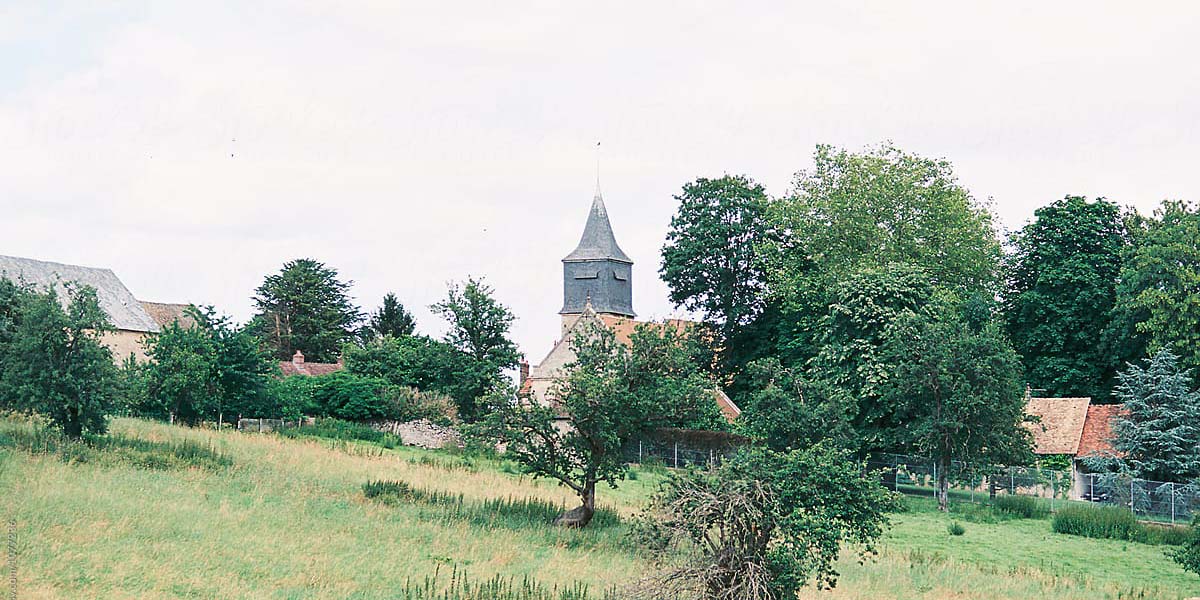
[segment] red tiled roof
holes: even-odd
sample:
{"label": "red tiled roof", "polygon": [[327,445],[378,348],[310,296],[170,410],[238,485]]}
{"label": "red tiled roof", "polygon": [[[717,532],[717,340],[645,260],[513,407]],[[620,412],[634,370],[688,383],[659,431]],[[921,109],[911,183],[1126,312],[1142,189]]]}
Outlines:
{"label": "red tiled roof", "polygon": [[1034,445],[1034,453],[1039,455],[1060,454],[1075,455],[1078,449],[1091,398],[1030,398],[1027,403],[1026,413],[1040,418],[1040,422],[1024,424],[1032,433]]}
{"label": "red tiled roof", "polygon": [[627,346],[632,345],[631,336],[639,325],[648,325],[653,328],[658,329],[666,327],[674,329],[678,333],[682,333],[690,326],[695,325],[694,322],[678,319],[669,319],[662,322],[649,322],[637,321],[631,318],[608,314],[599,314],[598,317],[605,327],[612,331],[618,341]]}
{"label": "red tiled roof", "polygon": [[723,415],[729,422],[733,422],[742,412],[740,408],[720,389],[714,389],[713,394],[718,405]]}
{"label": "red tiled roof", "polygon": [[1091,454],[1099,454],[1115,452],[1111,442],[1113,435],[1113,423],[1115,418],[1124,414],[1122,405],[1091,405],[1088,410],[1076,456],[1082,457]]}
{"label": "red tiled roof", "polygon": [[302,375],[305,376],[317,376],[326,375],[341,370],[344,366],[339,363],[316,363],[310,362],[298,363],[291,361],[280,361],[279,366],[284,376]]}

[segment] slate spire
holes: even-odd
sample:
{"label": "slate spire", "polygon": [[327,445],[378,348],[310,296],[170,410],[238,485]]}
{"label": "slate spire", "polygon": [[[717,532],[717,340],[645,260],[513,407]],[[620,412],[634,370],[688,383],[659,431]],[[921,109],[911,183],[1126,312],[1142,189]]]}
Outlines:
{"label": "slate spire", "polygon": [[611,260],[632,264],[632,260],[623,252],[616,241],[602,196],[599,189],[599,181],[597,187],[582,236],[575,250],[562,260],[564,261]]}

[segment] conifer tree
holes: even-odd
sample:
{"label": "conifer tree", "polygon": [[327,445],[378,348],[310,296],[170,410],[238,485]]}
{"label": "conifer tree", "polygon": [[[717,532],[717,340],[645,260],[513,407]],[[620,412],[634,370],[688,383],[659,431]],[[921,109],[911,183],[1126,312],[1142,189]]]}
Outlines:
{"label": "conifer tree", "polygon": [[1160,481],[1189,481],[1200,475],[1200,392],[1193,388],[1189,371],[1179,368],[1179,358],[1167,348],[1145,361],[1145,366],[1130,364],[1126,370],[1118,375],[1120,382],[1114,393],[1124,402],[1126,414],[1115,421],[1113,445],[1118,455],[1106,458],[1121,470],[1137,477]]}

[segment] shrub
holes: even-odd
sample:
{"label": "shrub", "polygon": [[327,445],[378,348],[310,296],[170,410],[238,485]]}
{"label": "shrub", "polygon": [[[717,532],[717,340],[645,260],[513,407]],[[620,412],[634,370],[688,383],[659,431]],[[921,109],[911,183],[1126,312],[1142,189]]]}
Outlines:
{"label": "shrub", "polygon": [[1183,526],[1144,524],[1140,524],[1139,529],[1132,541],[1154,545],[1161,545],[1180,546],[1188,543],[1192,536],[1191,528]]}
{"label": "shrub", "polygon": [[965,527],[960,523],[956,521],[952,521],[952,522],[948,524],[947,529],[948,533],[953,536],[962,536],[965,532]]}
{"label": "shrub", "polygon": [[1172,559],[1186,570],[1195,573],[1200,574],[1200,529],[1196,526],[1200,525],[1200,513],[1193,517],[1192,527],[1188,528],[1188,534],[1179,548],[1170,553]]}
{"label": "shrub", "polygon": [[322,378],[319,377],[289,376],[270,378],[267,387],[267,393],[271,410],[267,417],[280,417],[286,419],[295,419],[306,414],[312,414],[321,412],[314,399],[315,390]]}
{"label": "shrub", "polygon": [[1060,509],[1055,513],[1052,525],[1053,532],[1087,537],[1126,540],[1133,540],[1139,528],[1139,524],[1134,516],[1128,509],[1112,506],[1069,505]]}
{"label": "shrub", "polygon": [[1050,515],[1049,506],[1039,498],[1019,495],[998,495],[992,503],[993,508],[998,512],[1021,518],[1032,519],[1043,519]]}
{"label": "shrub", "polygon": [[366,424],[350,422],[334,418],[323,418],[317,420],[314,424],[298,428],[284,429],[278,433],[283,436],[291,438],[306,437],[318,437],[336,440],[355,440],[376,443],[388,448],[399,446],[401,441],[393,434],[377,430]]}
{"label": "shrub", "polygon": [[382,420],[407,421],[423,419],[442,425],[449,425],[457,421],[457,409],[454,400],[443,394],[432,392],[422,392],[414,388],[392,385],[385,378],[357,375],[342,371],[317,378],[312,391],[312,403],[317,413],[348,421],[377,421]]}
{"label": "shrub", "polygon": [[380,378],[354,375],[342,371],[320,377],[313,390],[313,399],[319,413],[349,421],[365,421],[393,418],[390,409],[393,403],[385,396],[386,381]]}

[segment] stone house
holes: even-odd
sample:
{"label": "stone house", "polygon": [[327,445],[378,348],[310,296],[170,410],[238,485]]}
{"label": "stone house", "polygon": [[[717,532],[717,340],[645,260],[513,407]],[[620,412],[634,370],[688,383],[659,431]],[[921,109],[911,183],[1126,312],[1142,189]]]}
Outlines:
{"label": "stone house", "polygon": [[[71,282],[95,288],[101,309],[105,311],[114,330],[103,335],[101,341],[110,348],[115,362],[120,363],[132,355],[137,361],[146,361],[146,356],[143,343],[148,336],[158,333],[161,329],[160,323],[147,312],[145,303],[139,302],[111,269],[65,264],[18,257],[0,255],[0,277],[31,284],[42,290],[55,289],[65,304],[68,298],[64,285]],[[177,307],[185,305],[164,305],[150,302],[151,306]]]}
{"label": "stone house", "polygon": [[[596,190],[580,242],[574,250],[563,259],[563,305],[559,313],[561,323],[560,336],[544,359],[534,366],[522,361],[520,377],[520,397],[546,405],[552,404],[551,391],[566,366],[576,359],[570,341],[589,323],[595,323],[613,332],[619,342],[629,345],[631,335],[636,327],[645,323],[637,320],[633,309],[631,276],[633,262],[617,244],[600,191]],[[731,421],[742,412],[722,390],[714,389],[711,394],[725,417]],[[649,323],[653,327],[666,327],[681,331],[695,324],[689,321],[674,319],[659,323]]]}

